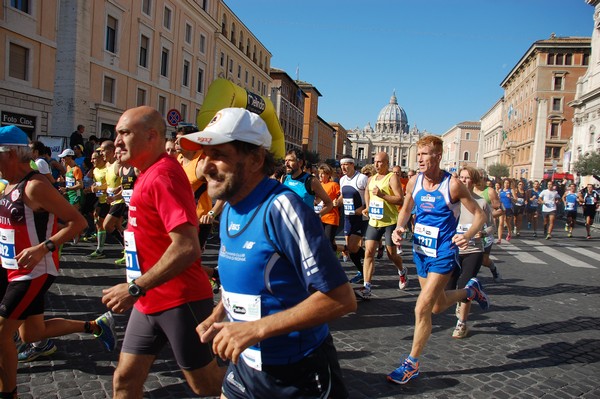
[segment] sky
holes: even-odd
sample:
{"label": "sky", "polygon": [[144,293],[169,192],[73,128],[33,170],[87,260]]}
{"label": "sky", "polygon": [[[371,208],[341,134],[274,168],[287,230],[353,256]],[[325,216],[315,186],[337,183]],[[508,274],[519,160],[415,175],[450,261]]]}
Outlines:
{"label": "sky", "polygon": [[257,0],[224,0],[229,7],[255,36],[272,54],[271,67],[282,69],[290,76],[311,83],[323,95],[319,99],[319,116],[326,121],[339,123],[347,129],[362,128],[369,122],[374,127],[378,115],[395,91],[399,104],[406,112],[410,126],[440,135],[462,121],[478,121],[504,95],[500,84],[535,41],[549,38],[552,33],[561,36],[591,37],[594,8],[582,0]]}

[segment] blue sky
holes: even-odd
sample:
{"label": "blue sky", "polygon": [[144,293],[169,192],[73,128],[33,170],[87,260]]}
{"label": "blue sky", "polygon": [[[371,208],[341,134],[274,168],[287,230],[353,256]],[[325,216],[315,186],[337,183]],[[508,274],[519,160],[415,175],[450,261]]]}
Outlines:
{"label": "blue sky", "polygon": [[325,121],[341,123],[346,129],[365,126],[369,122],[374,126],[378,113],[388,102],[395,89],[399,104],[406,111],[410,125],[440,135],[456,124],[468,120],[479,120],[503,94],[500,83],[535,41],[549,38],[553,32],[558,36],[592,36],[594,8],[582,0],[345,0],[225,0],[226,3],[272,54],[271,67],[283,69],[294,79],[299,66],[299,78],[314,85],[323,94],[319,101],[319,114]]}

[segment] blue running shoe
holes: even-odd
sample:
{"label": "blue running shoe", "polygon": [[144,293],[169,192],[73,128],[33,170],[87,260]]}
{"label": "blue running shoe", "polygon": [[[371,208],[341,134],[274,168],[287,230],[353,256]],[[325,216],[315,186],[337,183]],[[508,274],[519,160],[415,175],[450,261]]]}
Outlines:
{"label": "blue running shoe", "polygon": [[416,378],[419,374],[419,363],[414,364],[407,359],[399,367],[389,374],[387,376],[387,381],[398,384],[405,384],[412,379]]}
{"label": "blue running shoe", "polygon": [[363,280],[363,276],[361,272],[358,272],[354,277],[349,280],[350,283],[357,284],[361,283]]}
{"label": "blue running shoe", "polygon": [[467,289],[471,289],[473,292],[473,296],[466,298],[469,300],[474,300],[478,303],[482,310],[488,310],[490,305],[488,295],[483,291],[483,287],[479,281],[475,278],[471,278],[468,282],[465,287]]}
{"label": "blue running shoe", "polygon": [[109,311],[99,317],[95,320],[98,326],[101,328],[101,333],[93,335],[100,340],[108,352],[114,351],[117,343],[117,335],[116,333],[114,319],[111,312]]}
{"label": "blue running shoe", "polygon": [[45,345],[37,347],[32,344],[26,344],[21,349],[18,354],[18,362],[30,362],[36,359],[41,356],[47,356],[51,355],[57,351],[57,347],[52,340],[47,340]]}

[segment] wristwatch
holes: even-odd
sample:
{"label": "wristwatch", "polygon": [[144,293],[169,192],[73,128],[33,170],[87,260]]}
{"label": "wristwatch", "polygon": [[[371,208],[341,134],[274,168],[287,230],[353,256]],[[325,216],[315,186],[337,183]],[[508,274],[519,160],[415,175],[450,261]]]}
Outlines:
{"label": "wristwatch", "polygon": [[209,211],[208,211],[207,215],[213,217],[215,217],[215,212],[211,210]]}
{"label": "wristwatch", "polygon": [[56,246],[55,246],[54,242],[49,239],[44,242],[44,246],[49,250],[47,251],[53,252],[56,250]]}
{"label": "wristwatch", "polygon": [[145,292],[142,287],[138,286],[135,282],[135,280],[134,280],[129,283],[128,291],[130,295],[136,298],[138,298],[145,295]]}

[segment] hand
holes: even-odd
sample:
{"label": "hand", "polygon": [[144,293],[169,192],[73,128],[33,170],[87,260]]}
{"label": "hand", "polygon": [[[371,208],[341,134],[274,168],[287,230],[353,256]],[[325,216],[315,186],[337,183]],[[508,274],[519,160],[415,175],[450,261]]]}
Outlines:
{"label": "hand", "polygon": [[452,241],[455,245],[456,245],[461,249],[467,249],[468,247],[469,240],[465,239],[465,234],[457,234],[453,236]]}
{"label": "hand", "polygon": [[260,341],[255,335],[256,329],[253,322],[225,322],[209,323],[203,322],[197,328],[197,332],[200,334],[202,330],[201,342],[206,343],[213,339],[213,352],[223,360],[229,359],[236,365],[240,355],[245,349]]}
{"label": "hand", "polygon": [[386,195],[383,192],[379,187],[375,186],[376,187],[372,190],[372,194],[378,197],[383,197],[383,195]]}
{"label": "hand", "polygon": [[15,256],[19,269],[31,270],[39,263],[46,253],[48,251],[42,243],[34,247],[30,247],[25,249]]}
{"label": "hand", "polygon": [[392,236],[392,240],[395,245],[401,245],[401,243],[403,239],[402,237],[406,230],[404,227],[398,227],[393,231]]}
{"label": "hand", "polygon": [[116,313],[122,313],[132,308],[137,299],[139,299],[129,294],[128,286],[129,287],[128,283],[122,283],[103,290],[103,294],[102,301],[109,309]]}
{"label": "hand", "polygon": [[212,215],[204,214],[206,215],[202,215],[199,219],[199,224],[213,224],[214,222],[214,216]]}
{"label": "hand", "polygon": [[362,215],[366,217],[368,217],[369,216],[368,209],[367,210],[366,208],[362,210]]}

